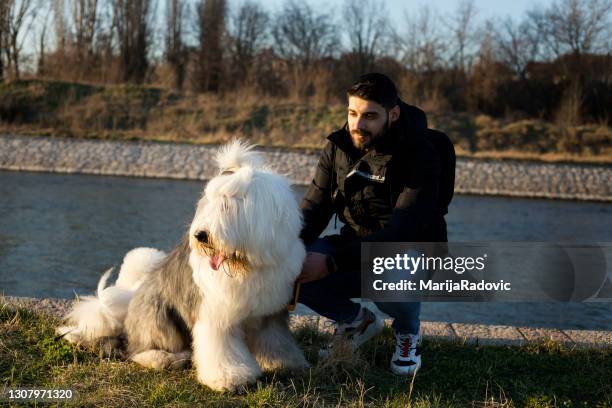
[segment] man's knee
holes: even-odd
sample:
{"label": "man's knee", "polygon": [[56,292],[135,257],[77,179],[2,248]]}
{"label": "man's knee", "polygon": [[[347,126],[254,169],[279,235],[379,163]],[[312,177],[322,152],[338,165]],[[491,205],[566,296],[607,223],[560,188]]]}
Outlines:
{"label": "man's knee", "polygon": [[324,238],[319,238],[310,244],[305,247],[308,252],[316,252],[326,254],[333,254],[336,250],[335,244],[333,246],[332,240],[327,237],[322,237]]}

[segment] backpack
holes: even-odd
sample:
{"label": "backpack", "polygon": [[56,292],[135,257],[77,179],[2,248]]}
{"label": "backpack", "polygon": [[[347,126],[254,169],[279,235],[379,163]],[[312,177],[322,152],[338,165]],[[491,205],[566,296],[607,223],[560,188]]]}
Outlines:
{"label": "backpack", "polygon": [[400,118],[403,118],[403,124],[406,129],[415,129],[424,130],[426,139],[432,144],[437,151],[440,159],[440,165],[441,169],[439,187],[439,204],[443,215],[448,214],[448,207],[453,197],[454,193],[456,157],[453,143],[445,133],[428,128],[427,118],[424,112],[417,107],[407,104],[400,100]]}

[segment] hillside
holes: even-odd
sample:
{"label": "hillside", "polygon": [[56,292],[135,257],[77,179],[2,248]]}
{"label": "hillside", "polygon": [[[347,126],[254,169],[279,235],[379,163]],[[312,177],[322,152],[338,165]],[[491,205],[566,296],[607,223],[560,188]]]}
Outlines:
{"label": "hillside", "polygon": [[[164,89],[138,86],[108,86],[41,80],[22,80],[0,84],[0,132],[16,134],[43,135],[78,138],[174,141],[197,143],[218,143],[237,136],[265,146],[314,149],[322,147],[327,134],[345,122],[345,105],[327,105],[311,100],[279,99],[240,94],[227,94],[223,96],[200,94],[179,94]],[[447,132],[455,142],[459,156],[491,158],[508,158],[555,161],[612,163],[612,129],[608,126],[593,124],[577,126],[563,126],[537,119],[499,119],[477,114],[448,112],[428,112],[430,126]]]}

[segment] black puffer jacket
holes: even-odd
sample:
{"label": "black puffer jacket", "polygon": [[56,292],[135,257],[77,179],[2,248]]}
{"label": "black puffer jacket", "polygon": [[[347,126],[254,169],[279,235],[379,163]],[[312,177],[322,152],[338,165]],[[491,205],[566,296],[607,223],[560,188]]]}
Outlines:
{"label": "black puffer jacket", "polygon": [[346,244],[333,256],[339,268],[359,268],[361,242],[446,242],[446,225],[444,219],[447,204],[439,191],[441,165],[438,152],[430,140],[441,134],[426,127],[426,120],[423,112],[402,102],[400,119],[392,125],[388,134],[363,156],[353,145],[346,125],[328,136],[328,142],[324,148],[311,184],[301,204],[304,218],[304,226],[300,236],[306,244],[313,242],[325,228],[334,213],[345,224],[341,231],[341,238]]}

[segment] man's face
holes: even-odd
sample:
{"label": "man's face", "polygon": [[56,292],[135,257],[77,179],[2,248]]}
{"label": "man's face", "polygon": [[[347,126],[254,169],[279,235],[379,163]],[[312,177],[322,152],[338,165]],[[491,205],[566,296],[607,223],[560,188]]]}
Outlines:
{"label": "man's face", "polygon": [[387,111],[384,107],[376,102],[366,100],[356,96],[349,96],[348,101],[348,127],[353,145],[360,150],[365,150],[372,146],[374,141],[384,136],[390,125],[393,122],[399,117],[399,106],[394,107],[391,111]]}

